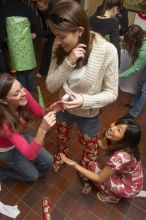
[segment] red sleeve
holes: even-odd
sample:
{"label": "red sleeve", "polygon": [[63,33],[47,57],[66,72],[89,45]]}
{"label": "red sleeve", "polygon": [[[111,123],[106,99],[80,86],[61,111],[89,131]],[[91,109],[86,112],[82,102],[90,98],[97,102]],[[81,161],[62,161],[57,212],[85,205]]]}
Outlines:
{"label": "red sleeve", "polygon": [[32,96],[29,92],[29,91],[25,89],[26,95],[26,97],[28,104],[29,109],[34,115],[38,117],[42,117],[44,114],[44,108],[39,105],[39,104]]}
{"label": "red sleeve", "polygon": [[42,146],[42,144],[39,144],[33,139],[31,143],[28,143],[26,139],[20,134],[16,132],[12,133],[11,134],[7,125],[4,125],[4,130],[6,138],[13,144],[11,145],[14,145],[25,157],[30,160],[34,160],[37,156]]}

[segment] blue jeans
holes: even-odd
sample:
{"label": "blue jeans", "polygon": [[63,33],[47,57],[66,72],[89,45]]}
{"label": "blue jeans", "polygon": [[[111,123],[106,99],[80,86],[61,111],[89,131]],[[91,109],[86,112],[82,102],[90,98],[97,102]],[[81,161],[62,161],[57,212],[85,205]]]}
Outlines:
{"label": "blue jeans", "polygon": [[146,67],[145,65],[143,72],[143,73],[139,80],[138,85],[137,91],[133,99],[130,104],[132,107],[132,108],[129,112],[129,114],[133,116],[133,117],[137,117],[143,109],[143,108],[146,103]]}
{"label": "blue jeans", "polygon": [[82,135],[86,135],[91,137],[92,136],[96,136],[99,128],[98,115],[93,117],[82,117],[74,115],[66,111],[62,112],[59,112],[57,115],[57,122],[65,122],[68,128],[69,128],[74,124],[72,123],[76,123],[80,132]]}
{"label": "blue jeans", "polygon": [[29,92],[33,94],[35,91],[35,86],[34,79],[33,70],[28,70],[24,71],[18,71],[17,73],[17,77],[18,81],[22,84],[22,86],[26,88]]}
{"label": "blue jeans", "polygon": [[[12,180],[17,179],[23,181],[34,181],[44,176],[48,169],[49,168],[51,168],[53,163],[53,156],[44,148],[41,149],[37,157],[36,158],[34,164],[25,157],[15,148],[11,150],[6,152],[0,152],[0,161],[4,162],[7,166],[9,168],[0,168],[0,182],[6,180]],[[27,142],[31,142],[32,138],[33,139],[32,135],[28,134],[24,135],[24,136],[27,141]]]}

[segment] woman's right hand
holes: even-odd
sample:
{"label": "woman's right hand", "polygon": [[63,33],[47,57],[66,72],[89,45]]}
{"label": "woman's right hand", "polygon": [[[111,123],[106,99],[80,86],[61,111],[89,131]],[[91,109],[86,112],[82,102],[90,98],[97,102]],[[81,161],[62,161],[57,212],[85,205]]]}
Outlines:
{"label": "woman's right hand", "polygon": [[56,115],[54,111],[53,111],[51,112],[50,112],[44,116],[42,121],[40,125],[40,128],[45,132],[47,132],[50,128],[54,126],[56,122]]}
{"label": "woman's right hand", "polygon": [[84,44],[80,44],[82,43],[78,44],[75,48],[74,47],[68,56],[67,57],[68,62],[72,65],[76,64],[77,60],[80,58],[84,59],[86,51],[86,49],[85,51],[86,45]]}
{"label": "woman's right hand", "polygon": [[75,166],[77,163],[74,161],[66,157],[65,154],[61,153],[60,154],[61,160],[67,164],[71,166]]}
{"label": "woman's right hand", "polygon": [[55,102],[48,108],[48,111],[54,111],[56,113],[60,111],[64,111],[64,110],[66,106],[64,103],[65,102],[59,101]]}

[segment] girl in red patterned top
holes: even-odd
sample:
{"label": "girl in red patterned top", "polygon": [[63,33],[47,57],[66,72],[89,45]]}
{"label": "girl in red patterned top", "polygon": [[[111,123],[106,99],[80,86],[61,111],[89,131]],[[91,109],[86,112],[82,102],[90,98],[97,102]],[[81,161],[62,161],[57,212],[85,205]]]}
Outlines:
{"label": "girl in red patterned top", "polygon": [[[139,194],[143,186],[143,172],[141,162],[139,159],[139,153],[138,146],[141,136],[141,131],[139,125],[133,119],[125,118],[121,118],[115,122],[111,124],[110,128],[109,128],[102,139],[98,141],[99,147],[102,148],[105,153],[106,163],[103,168],[103,164],[94,162],[90,162],[88,169],[84,168],[75,162],[69,159],[62,154],[61,155],[62,160],[69,165],[73,166],[77,170],[85,176],[95,183],[99,190],[97,194],[98,199],[102,201],[113,202],[118,202],[122,197],[129,198],[134,197]],[[89,187],[83,187],[83,193],[88,194],[91,190],[91,186]]]}

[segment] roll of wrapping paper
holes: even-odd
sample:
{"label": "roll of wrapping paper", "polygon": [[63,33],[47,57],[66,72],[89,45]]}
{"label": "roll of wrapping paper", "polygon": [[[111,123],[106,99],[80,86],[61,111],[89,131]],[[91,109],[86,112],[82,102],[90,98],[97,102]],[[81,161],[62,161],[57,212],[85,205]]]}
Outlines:
{"label": "roll of wrapping paper", "polygon": [[43,98],[40,87],[38,86],[37,85],[38,96],[38,100],[39,104],[43,107],[45,107],[44,101]]}
{"label": "roll of wrapping paper", "polygon": [[34,50],[32,38],[30,27],[30,24],[28,18],[24,17],[19,17],[15,16],[17,17],[7,17],[6,21],[7,33],[8,47],[10,55],[11,65],[12,68],[17,70],[18,71],[22,71],[29,70],[33,69],[36,65],[36,62]]}
{"label": "roll of wrapping paper", "polygon": [[43,220],[51,220],[50,212],[52,211],[52,205],[49,197],[47,196],[46,195],[43,199]]}

